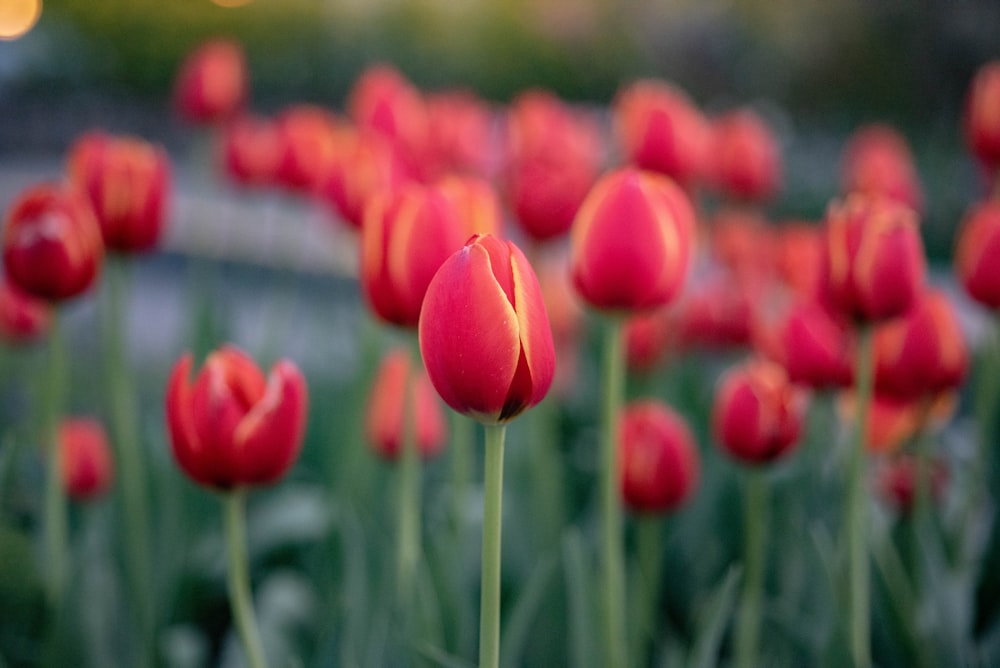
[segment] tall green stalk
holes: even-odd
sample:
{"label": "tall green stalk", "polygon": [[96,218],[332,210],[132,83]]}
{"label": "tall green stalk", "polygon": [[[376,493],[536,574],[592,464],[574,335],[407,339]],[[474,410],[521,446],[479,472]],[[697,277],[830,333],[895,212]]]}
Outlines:
{"label": "tall green stalk", "polygon": [[636,663],[642,664],[648,661],[649,654],[648,650],[657,635],[657,605],[662,579],[663,530],[664,520],[658,513],[637,517],[636,528],[636,549],[638,565],[639,581],[635,591],[637,599],[634,604],[638,615],[638,628],[634,630],[632,648],[631,652]]}
{"label": "tall green stalk", "polygon": [[758,664],[759,642],[762,620],[766,548],[769,519],[769,497],[766,477],[763,471],[752,470],[747,473],[744,515],[744,585],[738,616],[735,645],[736,666],[740,668],[755,668]]}
{"label": "tall green stalk", "polygon": [[873,390],[873,334],[871,326],[861,325],[855,380],[856,390],[856,421],[849,459],[845,516],[846,542],[848,546],[848,573],[849,603],[848,610],[850,651],[856,668],[871,668],[870,589],[870,566],[867,541],[869,496],[866,481],[867,448],[866,437],[869,411]]}
{"label": "tall green stalk", "polygon": [[48,375],[44,399],[44,412],[42,422],[42,438],[46,448],[47,460],[44,499],[44,539],[48,592],[50,603],[56,615],[56,620],[60,618],[65,600],[65,592],[68,570],[68,515],[66,490],[62,482],[58,440],[58,425],[64,402],[64,393],[67,379],[65,349],[60,329],[58,312],[53,315],[49,337]]}
{"label": "tall green stalk", "polygon": [[620,414],[624,400],[624,386],[625,374],[623,324],[621,318],[611,317],[605,323],[605,335],[603,357],[603,388],[601,421],[600,465],[601,552],[603,572],[602,595],[604,617],[603,622],[605,666],[628,666],[625,628],[625,578],[623,548],[623,513],[619,490],[619,469],[617,446]]}
{"label": "tall green stalk", "polygon": [[231,609],[246,656],[246,661],[251,668],[266,668],[266,662],[256,618],[250,588],[248,562],[246,546],[245,509],[246,489],[238,488],[223,494],[225,536],[228,562],[227,583]]}
{"label": "tall green stalk", "polygon": [[121,501],[124,518],[125,553],[129,579],[129,588],[132,594],[146,661],[155,665],[155,618],[152,589],[148,499],[146,495],[147,485],[133,384],[127,358],[126,315],[124,307],[127,298],[128,258],[112,257],[107,264],[109,292],[105,328],[106,356],[112,417],[113,441],[120,470]]}
{"label": "tall green stalk", "polygon": [[[421,513],[421,464],[417,440],[415,397],[409,377],[404,388],[402,413],[399,478],[397,545],[397,594],[400,608],[405,615],[411,615],[416,571],[420,553]],[[419,356],[409,347],[411,379],[421,363]]]}
{"label": "tall green stalk", "polygon": [[480,639],[479,668],[496,668],[499,664],[500,634],[500,585],[501,561],[502,505],[504,444],[506,425],[502,423],[494,425],[485,425],[484,513],[483,520],[480,621]]}

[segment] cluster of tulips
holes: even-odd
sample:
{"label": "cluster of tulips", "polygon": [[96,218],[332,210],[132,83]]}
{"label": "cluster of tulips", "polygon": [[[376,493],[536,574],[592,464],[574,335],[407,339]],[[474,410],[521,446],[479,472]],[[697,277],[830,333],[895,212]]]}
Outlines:
{"label": "cluster of tulips", "polygon": [[[598,336],[596,494],[600,666],[649,665],[656,643],[663,525],[645,520],[678,511],[698,495],[703,453],[697,435],[707,434],[741,470],[744,550],[732,644],[717,658],[747,668],[764,664],[766,570],[773,471],[804,440],[810,403],[830,402],[845,430],[828,429],[824,448],[843,481],[838,543],[846,554],[835,566],[845,589],[839,637],[852,666],[872,666],[871,561],[872,486],[898,512],[929,524],[950,479],[947,460],[934,451],[968,374],[970,354],[951,293],[929,284],[919,222],[925,202],[908,141],[888,124],[861,127],[844,148],[840,189],[822,221],[773,223],[765,210],[783,186],[781,144],[763,116],[747,108],[709,118],[681,89],[652,78],[624,85],[606,110],[579,109],[542,90],[525,91],[501,109],[466,91],[422,92],[391,66],[374,66],[359,76],[342,114],[318,105],[296,104],[272,116],[250,112],[249,68],[239,43],[219,38],[200,47],[180,66],[173,98],[181,118],[210,129],[220,175],[239,189],[290,193],[329,208],[332,223],[356,231],[359,294],[376,319],[400,337],[372,377],[364,429],[373,451],[396,466],[395,592],[400,634],[420,635],[415,611],[421,592],[423,463],[446,450],[466,459],[475,439],[466,425],[482,424],[484,440],[479,666],[497,666],[501,658],[501,540],[504,451],[507,424],[544,400],[560,402],[594,379],[583,366],[588,324]],[[11,344],[50,338],[43,442],[48,474],[40,523],[55,651],[69,642],[64,616],[68,567],[66,499],[100,499],[116,474],[121,486],[127,576],[144,658],[156,662],[158,623],[147,585],[153,565],[145,453],[122,325],[129,264],[157,248],[170,213],[171,165],[167,152],[147,140],[91,131],[69,147],[64,180],[31,187],[7,207],[4,223],[0,329]],[[307,436],[308,375],[289,359],[279,359],[267,375],[247,352],[227,343],[200,360],[185,353],[162,383],[165,431],[177,466],[190,480],[217,493],[223,504],[229,601],[248,665],[268,664],[254,612],[246,554],[245,499],[249,488],[276,485],[296,463]],[[61,388],[68,382],[58,308],[91,290],[108,269],[107,375],[98,387],[110,397],[111,437],[94,418],[62,417]],[[1000,309],[1000,202],[996,187],[963,221],[954,258],[957,283],[989,310]],[[963,125],[970,149],[992,184],[1000,177],[1000,62],[983,66],[970,87]],[[686,415],[652,391],[641,396],[628,388],[654,388],[679,359],[700,357],[726,365],[703,364],[703,384],[713,387],[711,416]],[[969,467],[966,513],[975,521],[989,508],[990,428],[996,393],[983,387],[982,447]],[[638,589],[630,588],[626,511],[639,522]],[[555,452],[556,443],[532,442],[520,446]]]}

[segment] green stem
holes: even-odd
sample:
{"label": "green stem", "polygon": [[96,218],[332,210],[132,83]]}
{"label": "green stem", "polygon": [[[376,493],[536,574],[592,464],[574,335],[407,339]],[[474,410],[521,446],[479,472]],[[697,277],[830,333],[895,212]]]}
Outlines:
{"label": "green stem", "polygon": [[603,570],[604,646],[606,666],[627,666],[624,612],[625,607],[624,594],[625,582],[623,558],[623,514],[619,490],[619,469],[617,453],[618,429],[620,414],[624,400],[624,345],[622,321],[618,318],[611,318],[606,322],[603,367],[604,372],[600,466],[601,550]]}
{"label": "green stem", "polygon": [[267,665],[253,608],[250,587],[246,548],[245,509],[246,491],[240,487],[224,494],[223,500],[224,510],[224,523],[228,562],[227,582],[231,609],[246,656],[247,664],[253,668],[263,668]]}
{"label": "green stem", "polygon": [[485,425],[484,513],[483,522],[481,588],[479,668],[496,668],[499,664],[500,632],[500,586],[504,441],[506,425],[502,423],[494,425]]}
{"label": "green stem", "polygon": [[453,528],[456,533],[460,533],[463,525],[463,519],[465,515],[465,505],[468,499],[468,489],[473,476],[473,450],[475,434],[475,421],[468,417],[454,411],[450,411],[451,418],[450,422],[451,442],[449,447],[451,484],[452,490],[452,518]]}
{"label": "green stem", "polygon": [[126,316],[124,305],[127,298],[128,258],[112,257],[108,264],[109,303],[106,322],[107,362],[114,441],[120,473],[126,556],[131,592],[133,596],[145,657],[153,664],[155,620],[152,599],[151,556],[148,527],[149,517],[145,475],[134,394],[127,357]]}
{"label": "green stem", "polygon": [[[402,423],[399,492],[398,498],[397,571],[397,594],[400,607],[404,614],[410,614],[414,585],[414,581],[420,550],[421,476],[421,465],[417,441],[415,400],[412,389],[412,383],[407,382],[404,391]],[[411,353],[410,367],[412,372],[421,364],[419,356]]]}
{"label": "green stem", "polygon": [[744,587],[738,615],[736,642],[736,665],[740,668],[753,668],[758,665],[759,640],[762,623],[766,545],[769,520],[769,497],[765,472],[753,470],[748,472],[746,484],[744,527],[745,534],[744,573]]}
{"label": "green stem", "polygon": [[637,554],[639,573],[639,582],[635,591],[639,599],[636,603],[640,617],[636,640],[633,646],[637,662],[645,665],[647,655],[646,648],[655,640],[658,629],[656,612],[662,577],[663,529],[663,519],[658,515],[638,517],[636,525]]}
{"label": "green stem", "polygon": [[868,557],[867,535],[868,531],[868,491],[866,483],[867,446],[866,441],[868,417],[873,388],[873,338],[871,326],[863,325],[860,331],[855,383],[856,387],[856,420],[854,437],[850,452],[846,500],[846,524],[848,552],[849,586],[849,633],[851,654],[856,668],[871,668],[870,642],[870,563]]}
{"label": "green stem", "polygon": [[47,448],[48,463],[46,470],[44,514],[45,520],[45,547],[49,600],[58,619],[62,611],[68,570],[68,515],[66,491],[62,481],[58,439],[58,425],[64,401],[64,390],[66,386],[66,368],[65,349],[58,314],[54,312],[49,337],[48,374],[43,417],[43,441]]}

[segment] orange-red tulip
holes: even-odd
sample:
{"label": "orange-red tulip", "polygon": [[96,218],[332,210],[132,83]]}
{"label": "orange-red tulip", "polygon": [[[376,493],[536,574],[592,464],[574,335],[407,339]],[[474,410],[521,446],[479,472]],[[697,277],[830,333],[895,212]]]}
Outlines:
{"label": "orange-red tulip", "polygon": [[490,234],[502,238],[503,210],[499,195],[491,182],[479,176],[451,174],[435,182],[436,187],[453,205],[463,226],[466,239],[475,234]]}
{"label": "orange-red tulip", "polygon": [[171,176],[169,159],[164,149],[139,138],[124,136],[113,136],[101,131],[92,131],[81,136],[70,149],[67,168],[71,180],[88,196],[100,227],[106,249],[124,253],[138,253],[152,250],[160,240],[167,216]]}
{"label": "orange-red tulip", "polygon": [[989,200],[973,207],[966,216],[959,233],[955,257],[955,269],[959,279],[968,294],[975,300],[991,309],[1000,309],[1000,200]]}
{"label": "orange-red tulip", "polygon": [[252,114],[243,114],[227,124],[223,131],[220,150],[221,154],[221,164],[224,174],[236,184],[247,187],[257,187],[273,185],[282,159],[283,144],[277,125],[272,119]]}
{"label": "orange-red tulip", "polygon": [[688,272],[691,257],[694,228],[694,214],[690,201],[683,191],[667,177],[626,167],[603,176],[589,193],[575,220],[571,236],[571,269],[575,287],[583,299],[595,308],[613,311],[626,311],[646,309],[667,304],[680,292]]}
{"label": "orange-red tulip", "polygon": [[80,417],[64,419],[59,425],[57,435],[58,455],[57,459],[63,483],[69,497],[77,501],[88,501],[101,497],[111,486],[114,476],[114,463],[105,431],[100,422],[92,418]]}
{"label": "orange-red tulip", "polygon": [[0,280],[0,339],[9,343],[20,344],[32,341],[43,335],[48,331],[52,316],[52,307],[48,302],[25,293],[8,280]]}
{"label": "orange-red tulip", "polygon": [[444,261],[462,246],[468,235],[452,202],[436,189],[414,183],[375,195],[367,205],[361,240],[360,278],[363,294],[376,315],[386,322],[404,327],[415,327],[420,317],[421,307],[428,284]]}
{"label": "orange-red tulip", "polygon": [[821,282],[824,296],[835,309],[855,321],[868,322],[884,320],[903,315],[914,305],[925,283],[926,265],[916,214],[909,207],[885,197],[852,194],[842,201],[834,201],[827,211]]}
{"label": "orange-red tulip", "polygon": [[101,237],[101,230],[86,196],[78,190],[49,184],[30,187],[16,199],[8,212],[3,234],[3,260],[9,280],[26,293],[51,301],[65,300],[80,295],[91,286],[99,273],[104,255],[104,247]]}
{"label": "orange-red tulip", "polygon": [[762,201],[770,199],[780,190],[783,179],[780,146],[771,129],[757,113],[748,109],[728,113],[714,120],[711,125],[712,139],[709,166],[710,177],[715,187],[728,196],[739,200]]}
{"label": "orange-red tulip", "polygon": [[774,251],[777,275],[784,285],[799,296],[813,298],[818,294],[821,273],[820,268],[824,242],[821,226],[803,222],[793,222],[780,226],[774,238],[775,246]]}
{"label": "orange-red tulip", "polygon": [[967,144],[980,161],[989,168],[1000,168],[1000,60],[995,60],[984,64],[979,68],[970,84],[967,95],[964,120],[964,128]]}
{"label": "orange-red tulip", "polygon": [[293,192],[313,193],[320,187],[336,157],[343,150],[345,133],[334,114],[323,107],[306,104],[297,104],[287,108],[277,115],[276,122],[282,148],[276,175],[278,183]]}
{"label": "orange-red tulip", "polygon": [[475,237],[443,264],[428,286],[419,323],[420,349],[431,381],[444,401],[455,410],[488,424],[505,422],[543,399],[552,383],[555,366],[555,355],[552,334],[538,281],[524,254],[512,243],[487,235]]}
{"label": "orange-red tulip", "polygon": [[238,41],[225,38],[214,38],[200,45],[189,54],[181,65],[174,83],[174,103],[177,110],[184,119],[197,124],[211,124],[230,119],[242,109],[248,96],[249,86],[249,76],[243,47]]}
{"label": "orange-red tulip", "polygon": [[923,210],[924,196],[912,153],[906,139],[893,127],[882,124],[872,124],[861,127],[852,134],[845,147],[841,162],[841,189],[844,194],[855,192],[886,196],[901,202],[919,213]]}
{"label": "orange-red tulip", "polygon": [[645,400],[625,406],[620,422],[619,453],[622,497],[625,503],[635,511],[643,513],[660,513],[676,508],[692,496],[697,485],[700,471],[698,453],[694,438],[684,419],[664,404],[653,400]]}
{"label": "orange-red tulip", "polygon": [[183,355],[174,368],[169,380],[166,397],[166,415],[174,457],[181,469],[196,483],[224,490],[246,485],[266,485],[278,481],[294,463],[302,446],[308,398],[305,380],[298,368],[289,360],[279,360],[266,378],[253,360],[235,346],[227,345],[210,354],[192,383],[190,376],[194,360],[190,353]]}
{"label": "orange-red tulip", "polygon": [[439,453],[444,446],[447,436],[447,429],[441,405],[426,373],[419,361],[413,363],[407,349],[401,348],[389,352],[383,359],[373,383],[369,398],[366,424],[368,441],[375,451],[384,458],[391,461],[397,460],[401,454],[404,430],[404,421],[408,411],[417,448],[422,457],[429,458]]}
{"label": "orange-red tulip", "polygon": [[752,359],[729,370],[720,381],[713,409],[713,424],[717,439],[725,451],[737,459],[749,464],[764,464],[775,460],[789,452],[798,444],[805,407],[805,394],[790,382],[783,367],[760,358]]}

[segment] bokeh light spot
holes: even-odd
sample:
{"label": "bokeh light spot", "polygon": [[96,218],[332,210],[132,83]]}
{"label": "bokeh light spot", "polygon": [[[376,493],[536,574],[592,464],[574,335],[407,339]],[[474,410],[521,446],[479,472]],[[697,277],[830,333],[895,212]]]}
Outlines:
{"label": "bokeh light spot", "polygon": [[41,0],[3,0],[0,4],[0,40],[13,40],[22,36],[32,29],[37,22],[41,14],[42,6]]}

